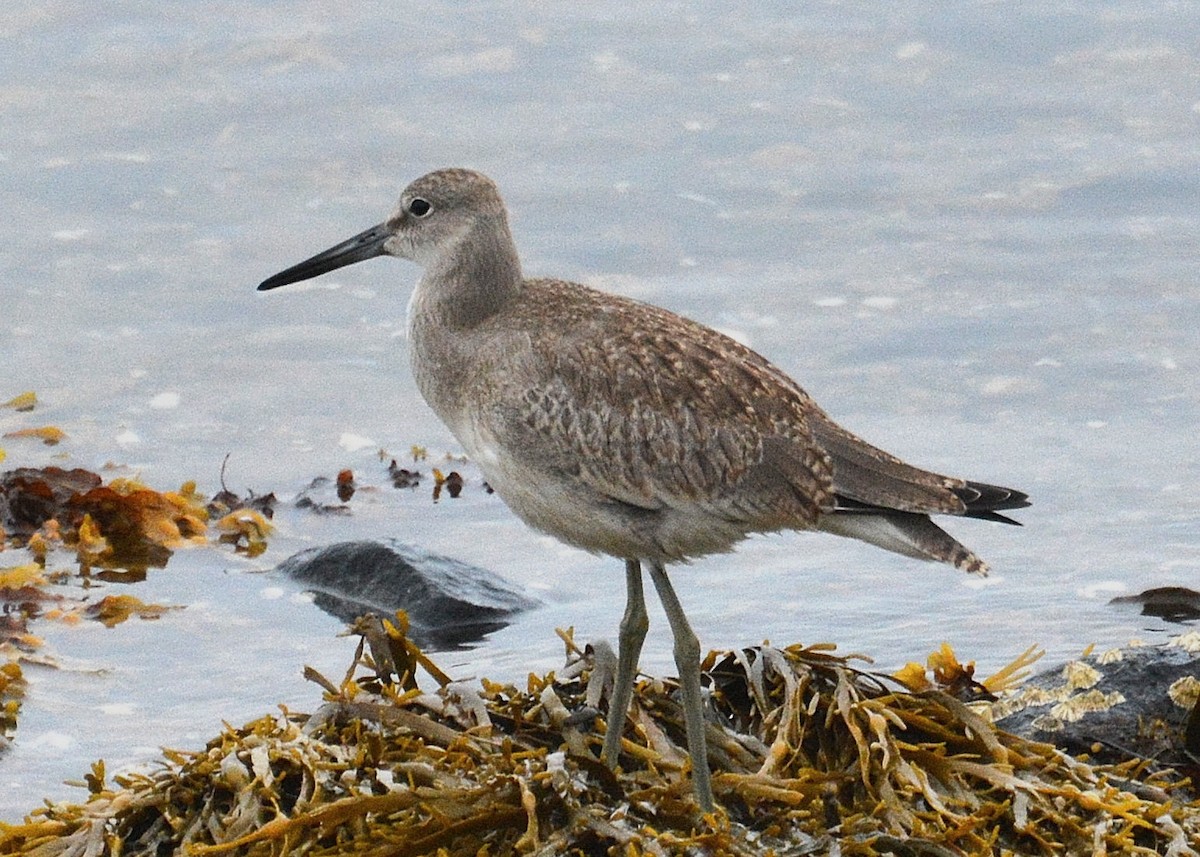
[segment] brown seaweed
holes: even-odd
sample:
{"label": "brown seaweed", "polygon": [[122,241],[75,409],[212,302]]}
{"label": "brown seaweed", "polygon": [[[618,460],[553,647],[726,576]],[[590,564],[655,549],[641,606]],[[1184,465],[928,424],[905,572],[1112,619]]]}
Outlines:
{"label": "brown seaweed", "polygon": [[[700,814],[687,782],[682,715],[672,679],[642,678],[623,740],[622,768],[614,774],[596,760],[603,731],[604,649],[579,650],[567,633],[568,663],[556,674],[530,676],[527,685],[453,683],[405,638],[403,620],[367,629],[352,667],[340,683],[320,678],[327,700],[311,715],[282,711],[224,732],[197,753],[168,752],[158,771],[105,778],[102,766],[92,772],[86,804],[43,806],[19,825],[0,825],[1,854],[385,855],[636,854],[993,854],[1183,854],[1200,833],[1200,805],[1185,779],[1169,771],[1147,774],[1142,765],[1098,766],[996,729],[988,718],[989,702],[964,702],[936,684],[916,692],[857,667],[827,646],[760,647],[708,655],[704,668],[711,690],[709,734],[718,812]],[[423,689],[417,673],[433,675],[436,687]]]}

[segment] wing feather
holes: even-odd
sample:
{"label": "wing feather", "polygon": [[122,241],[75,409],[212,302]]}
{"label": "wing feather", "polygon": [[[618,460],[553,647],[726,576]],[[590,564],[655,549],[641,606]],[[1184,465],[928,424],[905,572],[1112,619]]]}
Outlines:
{"label": "wing feather", "polygon": [[[746,521],[753,529],[813,526],[822,512],[833,509],[832,475],[827,457],[809,429],[809,412],[816,408],[807,394],[758,354],[717,332],[659,308],[606,295],[602,301],[592,300],[588,289],[570,293],[576,313],[555,312],[569,323],[552,332],[540,332],[531,350],[541,365],[528,376],[548,379],[537,387],[521,391],[514,417],[523,429],[537,433],[539,456],[552,448],[555,465],[612,499],[649,509],[697,506],[726,519]],[[560,293],[542,299],[562,301],[568,296]]]}
{"label": "wing feather", "polygon": [[[914,467],[869,444],[834,423],[799,386],[761,356],[720,333],[659,308],[559,281],[531,280],[525,286],[539,293],[503,320],[511,336],[489,336],[489,342],[506,341],[511,351],[496,357],[501,368],[521,364],[521,372],[496,371],[480,358],[478,384],[533,384],[486,397],[500,410],[487,425],[504,427],[500,445],[510,456],[528,450],[524,466],[570,483],[600,502],[622,504],[649,514],[680,515],[700,527],[708,520],[725,534],[712,543],[731,544],[736,533],[814,527],[869,541],[889,549],[982,572],[982,561],[927,519],[935,513],[1013,522],[996,512],[1030,505],[1022,492],[946,476]],[[520,312],[545,314],[558,322],[553,330]],[[674,553],[693,554],[686,539]]]}

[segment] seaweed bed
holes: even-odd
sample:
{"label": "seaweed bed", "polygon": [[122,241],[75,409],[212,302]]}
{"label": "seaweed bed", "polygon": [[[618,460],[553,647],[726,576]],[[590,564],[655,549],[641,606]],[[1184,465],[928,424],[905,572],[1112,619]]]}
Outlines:
{"label": "seaweed bed", "polygon": [[[107,778],[100,762],[86,779],[90,795],[83,805],[47,804],[16,825],[0,825],[0,853],[30,855],[187,854],[202,855],[331,854],[399,855],[606,854],[950,855],[955,854],[1189,854],[1200,833],[1200,805],[1189,781],[1172,771],[1153,771],[1146,761],[1099,767],[1053,748],[997,730],[989,721],[990,702],[959,700],[1010,688],[1030,659],[1025,656],[981,685],[945,648],[931,659],[932,677],[910,667],[898,680],[862,670],[824,646],[750,649],[710,655],[703,666],[712,692],[709,741],[719,812],[701,816],[690,793],[681,716],[672,680],[640,680],[617,774],[596,761],[604,726],[602,708],[614,661],[606,646],[581,651],[566,632],[567,664],[557,675],[530,676],[525,690],[484,680],[477,685],[452,682],[407,638],[401,621],[362,620],[358,656],[340,685],[312,673],[327,701],[311,715],[284,711],[223,732],[199,752],[168,751],[157,771]],[[415,679],[421,669],[438,684],[436,691],[422,690]]]}
{"label": "seaweed bed", "polygon": [[[395,622],[361,619],[359,652],[340,683],[310,672],[326,699],[312,715],[283,710],[217,736],[200,752],[168,751],[152,771],[108,777],[101,761],[84,778],[89,797],[81,804],[47,802],[19,824],[0,824],[0,855],[241,855],[772,854],[778,855],[1139,854],[1189,855],[1200,835],[1200,799],[1185,773],[1142,757],[1105,765],[996,729],[990,719],[1016,698],[991,701],[1015,687],[1034,658],[1029,651],[983,683],[946,648],[890,677],[871,672],[854,656],[838,656],[831,646],[760,647],[709,655],[703,666],[709,690],[709,758],[719,810],[703,816],[691,797],[681,713],[672,680],[645,677],[638,684],[617,773],[597,762],[616,657],[603,643],[583,651],[563,632],[568,658],[562,671],[528,678],[527,687],[450,681],[408,637],[404,615]],[[135,581],[185,545],[216,544],[255,556],[265,547],[274,496],[237,497],[224,489],[208,501],[190,482],[177,492],[158,493],[134,481],[47,466],[0,473],[0,548],[27,552],[30,562],[0,569],[5,618],[0,627],[0,749],[13,735],[25,687],[19,664],[38,648],[30,621],[82,616],[115,625],[133,614],[152,619],[166,609],[123,594],[69,608],[48,586],[56,582]],[[343,505],[354,492],[348,470],[337,479],[337,498]],[[390,465],[395,486],[412,486],[415,474]],[[435,470],[434,493],[461,490]],[[26,412],[37,400],[27,393],[6,404]],[[344,510],[312,502],[314,512]]]}

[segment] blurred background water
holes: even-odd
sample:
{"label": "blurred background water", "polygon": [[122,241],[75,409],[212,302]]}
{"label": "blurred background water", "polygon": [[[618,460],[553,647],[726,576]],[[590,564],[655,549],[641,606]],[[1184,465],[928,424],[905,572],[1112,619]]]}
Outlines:
{"label": "blurred background water", "polygon": [[[1035,642],[1060,661],[1085,647],[1163,636],[1164,626],[1106,606],[1110,596],[1158,585],[1200,585],[1198,465],[1200,297],[1195,260],[1200,238],[1200,21],[1188,2],[699,4],[364,2],[13,2],[0,11],[0,400],[32,388],[42,404],[32,416],[0,411],[0,431],[53,422],[70,436],[55,449],[6,440],[7,467],[53,463],[97,469],[112,461],[160,490],[193,478],[212,493],[226,452],[230,488],[293,495],[317,475],[378,473],[377,449],[457,452],[457,444],[420,401],[406,366],[404,314],[416,268],[385,258],[266,296],[253,290],[262,278],[383,219],[406,182],[433,168],[462,164],[487,172],[503,187],[527,274],[564,276],[669,307],[738,336],[792,374],[844,425],[915,464],[1029,491],[1023,529],[951,521],[950,529],[994,565],[986,582],[824,535],[768,536],[674,574],[681,597],[705,647],[829,640],[892,669],[948,640],[986,674]],[[45,797],[83,797],[63,783],[103,756],[111,770],[156,758],[158,745],[195,749],[219,729],[286,705],[311,711],[320,692],[299,677],[304,663],[340,677],[354,644],[290,585],[258,573],[308,545],[391,534],[499,572],[547,604],[472,650],[438,658],[452,674],[516,681],[562,662],[555,626],[575,625],[579,638],[614,637],[624,598],[620,563],[575,552],[525,528],[471,482],[462,500],[430,504],[427,493],[378,492],[356,499],[350,518],[283,511],[268,554],[251,561],[213,550],[184,551],[132,591],[144,600],[187,605],[155,623],[36,628],[68,670],[25,668],[31,683],[14,746],[0,761],[0,818],[14,820]],[[653,605],[643,669],[673,673],[666,623]]]}

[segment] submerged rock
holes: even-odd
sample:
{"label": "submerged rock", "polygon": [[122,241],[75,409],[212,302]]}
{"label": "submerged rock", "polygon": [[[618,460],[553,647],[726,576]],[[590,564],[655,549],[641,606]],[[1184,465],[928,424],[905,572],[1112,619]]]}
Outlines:
{"label": "submerged rock", "polygon": [[1113,605],[1125,605],[1134,604],[1140,606],[1142,615],[1159,617],[1171,622],[1184,623],[1200,619],[1200,593],[1187,587],[1168,586],[1148,589],[1138,594],[1113,598],[1109,603]]}
{"label": "submerged rock", "polygon": [[348,542],[302,551],[283,562],[277,570],[299,582],[315,595],[315,603],[328,613],[348,623],[367,612],[389,617],[399,610],[407,611],[410,623],[409,636],[421,646],[445,650],[464,647],[509,624],[511,617],[539,604],[490,571],[393,540]]}

